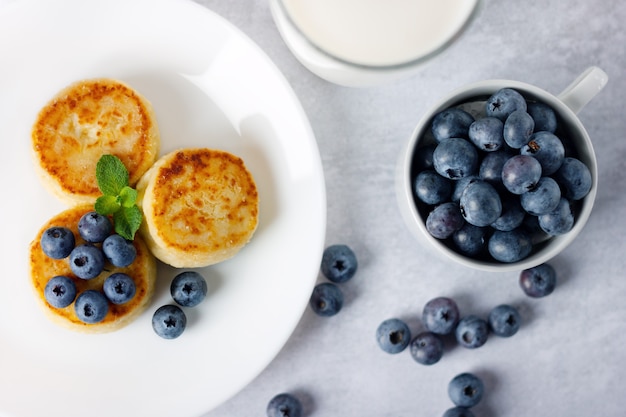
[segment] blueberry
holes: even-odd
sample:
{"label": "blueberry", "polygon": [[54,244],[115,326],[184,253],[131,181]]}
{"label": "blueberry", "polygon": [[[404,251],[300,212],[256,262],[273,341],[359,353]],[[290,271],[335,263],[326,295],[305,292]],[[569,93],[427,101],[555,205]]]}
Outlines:
{"label": "blueberry", "polygon": [[573,200],[579,200],[586,196],[591,189],[592,183],[592,178],[589,168],[582,162],[576,158],[566,157],[559,168],[555,173],[554,178],[564,189],[564,194],[566,198]]}
{"label": "blueberry", "polygon": [[515,149],[519,149],[528,143],[535,127],[535,123],[530,114],[523,110],[516,110],[507,117],[503,129],[503,138],[507,145]]}
{"label": "blueberry", "polygon": [[448,334],[452,332],[458,323],[460,315],[458,307],[456,303],[453,299],[446,297],[438,297],[428,301],[425,305],[422,312],[422,320],[426,329],[436,334]]}
{"label": "blueberry", "polygon": [[489,314],[488,321],[492,332],[496,335],[502,337],[509,337],[514,335],[519,329],[521,322],[521,318],[517,309],[509,305],[504,304],[494,307]]}
{"label": "blueberry", "polygon": [[476,147],[482,151],[491,152],[495,151],[501,148],[504,143],[503,132],[504,124],[500,119],[493,117],[486,117],[474,121],[470,126],[468,134],[469,138]]}
{"label": "blueberry", "polygon": [[475,256],[485,251],[486,247],[488,229],[483,227],[479,227],[468,223],[466,223],[462,228],[453,233],[452,240],[460,253],[469,256]]}
{"label": "blueberry", "polygon": [[500,150],[500,151],[493,152],[486,154],[480,164],[478,174],[479,178],[488,182],[498,190],[502,190],[504,188],[502,182],[502,169],[506,161],[514,155],[507,151]]}
{"label": "blueberry", "polygon": [[510,263],[519,261],[527,257],[530,253],[532,249],[532,244],[529,233],[520,227],[511,231],[502,231],[496,230],[490,238],[488,244],[488,250],[491,256],[496,260],[505,263]]}
{"label": "blueberry", "polygon": [[488,329],[488,324],[485,320],[474,315],[468,315],[468,316],[461,318],[458,323],[455,330],[455,336],[458,343],[465,348],[474,349],[482,346],[487,342],[489,327]]}
{"label": "blueberry", "polygon": [[540,163],[542,170],[542,175],[547,176],[551,175],[556,172],[563,162],[565,151],[564,147],[560,139],[552,133],[543,131],[534,133],[527,144],[520,149],[520,154],[532,156]]}
{"label": "blueberry", "polygon": [[454,407],[445,411],[445,412],[442,417],[475,417],[475,416],[471,411],[471,410],[465,407]]}
{"label": "blueberry", "polygon": [[449,397],[456,406],[461,407],[472,407],[477,405],[481,400],[484,393],[484,385],[481,379],[474,374],[465,372],[456,376],[448,383],[448,393]]}
{"label": "blueberry", "polygon": [[447,201],[450,199],[452,192],[452,183],[448,179],[441,176],[433,170],[425,170],[418,174],[414,182],[414,188],[415,194],[419,200],[429,205],[436,205]]}
{"label": "blueberry", "polygon": [[557,122],[556,115],[554,111],[551,107],[544,103],[536,102],[527,103],[527,111],[533,119],[535,124],[534,131],[547,131],[553,133],[556,131],[557,126]]}
{"label": "blueberry", "polygon": [[43,252],[49,257],[53,259],[62,259],[69,256],[75,245],[75,237],[73,233],[70,229],[63,227],[50,227],[44,231],[41,237],[40,242]]}
{"label": "blueberry", "polygon": [[436,144],[429,144],[416,149],[413,159],[413,167],[418,171],[426,170],[430,170],[434,169],[433,160],[433,154]]}
{"label": "blueberry", "polygon": [[98,276],[104,269],[105,258],[100,248],[97,247],[90,244],[83,244],[75,247],[70,254],[69,259],[70,267],[73,273],[78,277],[82,279],[92,279]]}
{"label": "blueberry", "polygon": [[457,108],[449,108],[437,113],[433,119],[431,128],[433,135],[438,142],[440,142],[445,139],[454,137],[467,138],[470,125],[474,122],[474,117],[464,110]]}
{"label": "blueberry", "polygon": [[517,110],[527,111],[527,105],[523,96],[515,90],[510,88],[504,88],[499,90],[491,96],[488,99],[485,105],[486,115],[489,117],[494,117],[498,118],[504,122],[510,114]]}
{"label": "blueberry", "polygon": [[309,304],[315,313],[321,316],[332,316],[338,313],[342,308],[344,299],[343,294],[337,285],[330,283],[322,283],[317,285],[316,285],[310,298]]}
{"label": "blueberry", "polygon": [[500,216],[496,221],[491,224],[491,228],[502,231],[511,231],[521,226],[526,216],[525,210],[522,207],[519,197],[506,193],[502,199],[502,211]]}
{"label": "blueberry", "polygon": [[157,335],[165,339],[174,339],[180,336],[186,328],[187,320],[186,316],[182,309],[175,305],[165,305],[158,308],[153,315],[152,320],[152,325],[153,329]]}
{"label": "blueberry", "polygon": [[524,210],[529,214],[537,216],[548,213],[554,210],[559,203],[561,196],[561,191],[556,181],[549,177],[542,177],[538,182],[536,187],[524,193],[520,197],[520,203]]}
{"label": "blueberry", "polygon": [[86,290],[78,295],[75,302],[75,312],[78,319],[86,323],[91,324],[101,322],[107,315],[109,308],[107,299],[103,293],[95,290]]}
{"label": "blueberry", "polygon": [[126,267],[132,264],[136,258],[137,252],[133,242],[125,239],[121,236],[117,234],[112,234],[105,239],[102,245],[102,249],[104,254],[111,264],[117,267]]}
{"label": "blueberry", "polygon": [[459,204],[460,211],[465,221],[476,226],[482,227],[490,225],[500,217],[502,210],[502,205],[500,197],[498,193],[494,187],[485,181],[478,180],[468,184],[462,194]]}
{"label": "blueberry", "polygon": [[562,235],[568,232],[572,229],[574,222],[574,217],[571,206],[568,200],[564,198],[561,198],[556,208],[551,212],[538,216],[539,225],[546,233],[552,236]]}
{"label": "blueberry", "polygon": [[535,187],[542,175],[542,171],[541,164],[534,157],[527,155],[515,155],[505,162],[502,169],[502,181],[507,190],[514,194],[520,195],[529,190]]}
{"label": "blueberry", "polygon": [[449,237],[463,226],[464,220],[457,204],[451,202],[447,202],[436,207],[431,211],[426,220],[426,229],[432,236],[438,239],[445,239]]}
{"label": "blueberry", "polygon": [[134,296],[136,292],[136,286],[134,280],[129,275],[122,273],[113,273],[104,280],[103,287],[103,292],[110,302],[114,304],[123,304],[131,300]]}
{"label": "blueberry", "polygon": [[546,263],[524,270],[520,273],[519,284],[526,295],[533,298],[539,298],[544,297],[552,293],[556,286],[556,270],[549,264]]}
{"label": "blueberry", "polygon": [[77,294],[75,283],[69,278],[65,276],[55,276],[49,280],[44,289],[44,295],[47,302],[52,306],[58,308],[64,308],[71,304],[74,300]]}
{"label": "blueberry", "polygon": [[186,307],[194,307],[204,300],[208,291],[206,281],[202,275],[194,271],[185,271],[175,276],[170,285],[170,293],[175,302],[180,305]]}
{"label": "blueberry", "polygon": [[437,363],[441,358],[443,356],[444,350],[443,342],[439,335],[426,331],[417,335],[410,343],[410,353],[412,358],[417,362],[424,365],[431,365]]}
{"label": "blueberry", "polygon": [[376,331],[376,337],[379,347],[384,351],[391,354],[395,354],[403,351],[408,345],[411,339],[411,334],[410,330],[405,322],[396,318],[392,318],[384,321],[379,325]]}
{"label": "blueberry", "polygon": [[266,412],[268,417],[302,417],[302,404],[296,397],[288,393],[282,393],[273,397],[268,404]]}
{"label": "blueberry", "polygon": [[453,181],[453,191],[451,197],[451,201],[457,203],[459,202],[461,197],[462,193],[468,184],[480,178],[476,175],[472,175],[467,177],[466,177]]}
{"label": "blueberry", "polygon": [[435,149],[433,155],[434,168],[441,176],[451,179],[457,180],[477,173],[479,162],[479,157],[478,152],[475,146],[467,140],[462,138],[448,138],[441,141]]}
{"label": "blueberry", "polygon": [[358,265],[357,259],[351,248],[343,244],[336,244],[328,247],[324,250],[321,263],[321,272],[326,278],[335,283],[342,283],[348,281],[355,275]]}
{"label": "blueberry", "polygon": [[100,214],[94,211],[85,214],[79,219],[78,228],[79,233],[84,240],[88,242],[95,243],[103,242],[111,233],[113,228],[112,224],[108,217]]}

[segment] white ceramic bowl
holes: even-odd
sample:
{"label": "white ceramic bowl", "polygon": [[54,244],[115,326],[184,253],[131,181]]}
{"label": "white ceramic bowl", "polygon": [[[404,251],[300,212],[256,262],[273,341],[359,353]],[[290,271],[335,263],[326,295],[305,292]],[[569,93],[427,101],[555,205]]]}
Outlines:
{"label": "white ceramic bowl", "polygon": [[[397,167],[396,188],[398,201],[401,213],[408,227],[421,243],[447,258],[466,266],[487,271],[506,271],[527,269],[548,261],[568,246],[579,234],[585,225],[591,213],[597,190],[597,162],[590,137],[576,114],[607,84],[608,76],[598,67],[591,67],[584,72],[557,97],[535,86],[516,81],[506,80],[487,80],[468,85],[453,91],[433,106],[427,114],[421,119],[401,154]],[[447,108],[467,103],[484,101],[491,95],[500,89],[507,87],[518,91],[528,100],[543,102],[555,109],[560,127],[569,137],[574,145],[578,158],[588,166],[592,177],[592,186],[588,195],[577,203],[575,223],[571,231],[563,235],[550,238],[534,246],[531,254],[524,259],[513,263],[504,263],[493,260],[475,259],[461,254],[442,241],[435,238],[426,230],[425,221],[428,211],[415,202],[413,190],[413,181],[416,174],[413,165],[414,155],[416,150],[434,140],[429,133],[431,122],[435,114]]]}

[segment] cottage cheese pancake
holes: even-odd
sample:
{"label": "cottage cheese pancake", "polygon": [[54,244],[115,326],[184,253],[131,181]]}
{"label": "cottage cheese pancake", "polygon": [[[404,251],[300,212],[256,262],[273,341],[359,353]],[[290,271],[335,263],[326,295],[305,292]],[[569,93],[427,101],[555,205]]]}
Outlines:
{"label": "cottage cheese pancake", "polygon": [[[156,276],[156,263],[155,259],[140,236],[136,235],[133,243],[137,252],[137,256],[132,264],[127,267],[119,268],[107,263],[102,273],[94,279],[87,280],[76,277],[69,266],[69,258],[55,259],[50,258],[43,252],[40,241],[44,231],[50,227],[56,226],[67,227],[74,233],[77,245],[85,243],[78,231],[78,222],[84,214],[93,210],[93,206],[85,205],[79,205],[61,212],[49,220],[41,229],[30,245],[30,261],[31,283],[39,303],[48,317],[54,322],[76,331],[88,333],[101,333],[113,331],[121,328],[128,324],[142,313],[148,305],[153,295]],[[88,324],[81,321],[76,315],[73,303],[63,308],[57,308],[50,305],[46,300],[44,293],[45,286],[52,277],[60,275],[66,276],[73,280],[76,286],[78,294],[86,290],[95,290],[102,291],[103,283],[108,276],[117,272],[122,272],[130,276],[136,284],[136,291],[134,297],[129,301],[123,304],[115,304],[109,303],[108,313],[102,321],[98,323]]]}
{"label": "cottage cheese pancake", "polygon": [[258,224],[258,198],[257,189],[253,178],[240,158],[224,151],[200,148],[178,150],[161,157],[137,184],[138,204],[143,208],[144,218],[140,231],[153,254],[162,261],[174,267],[201,267],[217,263],[233,257],[251,238]]}
{"label": "cottage cheese pancake", "polygon": [[120,158],[129,171],[129,182],[132,187],[158,157],[160,142],[158,127],[151,103],[125,83],[110,79],[91,79],[77,82],[60,91],[40,112],[32,129],[32,138],[35,166],[47,189],[67,204],[92,203],[100,193],[97,187],[95,167],[102,154],[112,154]]}

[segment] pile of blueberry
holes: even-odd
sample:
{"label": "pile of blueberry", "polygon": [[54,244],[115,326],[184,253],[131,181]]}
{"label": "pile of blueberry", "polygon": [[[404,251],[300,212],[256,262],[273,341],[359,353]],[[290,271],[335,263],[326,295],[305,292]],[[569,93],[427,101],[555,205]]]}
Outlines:
{"label": "pile of blueberry", "polygon": [[310,298],[309,304],[314,312],[321,316],[332,316],[338,313],[341,309],[343,305],[344,299],[343,293],[337,284],[345,283],[355,275],[358,266],[357,259],[351,248],[344,244],[336,244],[328,247],[324,250],[321,265],[321,272],[330,282],[321,283],[316,285]]}
{"label": "pile of blueberry", "polygon": [[170,285],[170,293],[176,304],[170,304],[164,305],[158,308],[153,315],[152,320],[152,325],[153,329],[157,335],[165,339],[174,339],[180,336],[186,328],[187,320],[186,315],[181,307],[194,307],[201,303],[205,298],[208,290],[206,281],[202,275],[195,271],[184,271],[175,276]]}
{"label": "pile of blueberry", "polygon": [[[41,237],[40,242],[43,252],[52,259],[68,259],[71,271],[78,279],[89,280],[96,278],[104,271],[107,262],[117,267],[127,267],[133,263],[137,254],[133,243],[114,233],[111,220],[93,211],[85,214],[79,219],[78,232],[87,243],[77,245],[74,233],[69,228],[53,226],[45,230]],[[56,276],[50,279],[44,289],[44,297],[51,306],[58,308],[65,308],[73,303],[77,318],[86,323],[98,323],[104,319],[109,309],[109,304],[123,304],[135,297],[136,285],[132,278],[124,273],[113,273],[104,280],[102,291],[94,290],[86,290],[78,294],[75,282],[69,276]]]}
{"label": "pile of blueberry", "polygon": [[531,254],[534,244],[547,238],[568,233],[574,225],[576,203],[588,194],[593,184],[589,167],[578,159],[566,132],[560,128],[554,109],[543,103],[528,101],[515,89],[503,88],[489,97],[484,106],[484,117],[475,118],[467,111],[459,107],[448,108],[435,115],[431,124],[431,131],[436,143],[425,145],[416,150],[413,162],[413,183],[414,199],[425,220],[426,229],[433,237],[442,240],[459,253],[472,258],[495,260],[504,263],[518,262]]}

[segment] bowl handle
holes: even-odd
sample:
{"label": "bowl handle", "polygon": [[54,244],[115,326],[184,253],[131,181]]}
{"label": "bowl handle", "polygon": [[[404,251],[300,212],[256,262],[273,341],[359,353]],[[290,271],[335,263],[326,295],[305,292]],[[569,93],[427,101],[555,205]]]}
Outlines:
{"label": "bowl handle", "polygon": [[604,88],[608,81],[608,76],[603,70],[598,67],[592,66],[579,75],[568,87],[559,94],[558,98],[576,114],[594,97]]}

